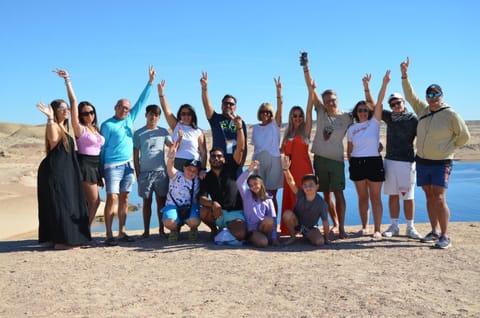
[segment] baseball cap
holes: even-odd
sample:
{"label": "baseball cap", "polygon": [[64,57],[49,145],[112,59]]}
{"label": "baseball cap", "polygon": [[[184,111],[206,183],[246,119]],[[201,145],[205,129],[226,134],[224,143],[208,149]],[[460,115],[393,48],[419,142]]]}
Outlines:
{"label": "baseball cap", "polygon": [[200,161],[193,159],[195,160],[192,160],[185,162],[184,167],[190,166],[195,167],[197,167],[199,169],[201,168],[201,164]]}
{"label": "baseball cap", "polygon": [[391,100],[394,99],[400,99],[404,100],[404,99],[400,93],[394,92],[396,93],[393,93],[389,96],[388,101],[389,104]]}
{"label": "baseball cap", "polygon": [[432,92],[430,91],[434,91],[439,92],[443,94],[443,92],[441,88],[438,84],[431,84],[431,85],[427,87],[426,92],[427,93]]}

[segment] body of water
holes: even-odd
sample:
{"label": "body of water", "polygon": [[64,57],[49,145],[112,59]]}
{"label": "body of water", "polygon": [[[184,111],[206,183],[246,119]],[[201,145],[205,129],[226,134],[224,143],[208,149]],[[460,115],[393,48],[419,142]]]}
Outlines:
{"label": "body of water", "polygon": [[[464,222],[469,221],[476,222],[480,222],[480,162],[455,162],[453,168],[447,192],[447,200],[451,214],[450,221],[455,222]],[[356,191],[352,181],[348,179],[348,162],[346,165],[346,184],[345,195],[347,207],[345,225],[357,225],[361,224],[358,210],[358,203]],[[415,199],[416,205],[415,222],[420,223],[429,222],[426,206],[425,196],[421,188],[415,187]],[[129,213],[127,219],[127,230],[139,230],[143,229],[143,222],[141,209],[137,211]],[[388,205],[388,196],[382,194],[383,210],[382,224],[390,224]],[[138,196],[136,184],[135,185],[129,199],[131,204],[142,204],[142,199]],[[152,209],[151,229],[158,228],[158,221],[156,213],[156,207],[154,202]],[[104,232],[105,228],[104,223],[99,222],[95,222],[92,227],[92,232]],[[280,188],[277,194],[277,200],[281,205],[282,191]],[[400,218],[400,222],[405,224],[405,218],[401,209]],[[114,231],[118,230],[118,222],[115,218],[113,226]],[[101,194],[102,200],[106,199],[104,190]],[[370,224],[373,224],[373,218],[370,212]],[[97,215],[102,215],[103,211],[98,210]]]}

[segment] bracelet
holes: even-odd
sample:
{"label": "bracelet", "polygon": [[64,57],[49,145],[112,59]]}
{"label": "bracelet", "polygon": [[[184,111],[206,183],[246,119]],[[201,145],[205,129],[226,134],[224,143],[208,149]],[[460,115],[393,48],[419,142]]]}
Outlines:
{"label": "bracelet", "polygon": [[404,78],[402,75],[401,79],[406,79],[408,77],[405,76]]}
{"label": "bracelet", "polygon": [[202,91],[207,91],[207,88],[202,88]]}
{"label": "bracelet", "polygon": [[371,90],[364,90],[365,92],[369,92]]}
{"label": "bracelet", "polygon": [[166,95],[159,95],[160,98],[162,98]]}
{"label": "bracelet", "polygon": [[288,167],[287,169],[283,169],[283,171],[288,171],[289,169]]}
{"label": "bracelet", "polygon": [[242,130],[244,128],[242,127],[236,127],[237,130]]}
{"label": "bracelet", "polygon": [[277,96],[277,99],[282,99],[282,96]]}
{"label": "bracelet", "polygon": [[304,70],[304,73],[309,73],[309,72],[308,68],[307,70]]}

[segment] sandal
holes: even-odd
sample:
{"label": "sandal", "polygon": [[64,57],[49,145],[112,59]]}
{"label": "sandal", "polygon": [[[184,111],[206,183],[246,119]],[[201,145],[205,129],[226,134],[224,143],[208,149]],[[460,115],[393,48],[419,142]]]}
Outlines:
{"label": "sandal", "polygon": [[104,242],[105,245],[110,246],[114,246],[118,245],[118,243],[114,237],[107,237],[105,241]]}
{"label": "sandal", "polygon": [[129,236],[125,233],[126,234],[122,234],[124,235],[118,237],[118,241],[122,242],[126,242],[128,243],[136,241],[131,237]]}
{"label": "sandal", "polygon": [[377,240],[381,240],[382,238],[382,234],[378,231],[376,231],[372,236],[373,239]]}

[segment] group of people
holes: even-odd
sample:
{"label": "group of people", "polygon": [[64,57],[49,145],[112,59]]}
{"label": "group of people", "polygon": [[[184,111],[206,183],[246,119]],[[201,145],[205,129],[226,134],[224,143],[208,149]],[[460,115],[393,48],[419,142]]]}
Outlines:
{"label": "group of people", "polygon": [[[156,73],[150,66],[148,82],[134,106],[126,99],[119,99],[114,108],[116,114],[98,127],[95,106],[85,101],[78,103],[68,73],[64,70],[54,70],[65,82],[70,104],[63,100],[55,100],[47,106],[40,104],[36,105],[48,118],[46,129],[46,157],[40,165],[38,175],[39,243],[58,248],[69,248],[84,244],[91,239],[89,227],[93,220],[100,202],[98,187],[105,185],[107,196],[104,210],[106,231],[105,244],[110,246],[135,240],[126,233],[126,215],[130,193],[136,178],[138,184],[138,194],[143,200],[144,238],[149,238],[153,196],[156,200],[160,236],[174,242],[179,239],[181,226],[189,227],[188,239],[197,240],[200,222],[209,226],[212,240],[227,231],[236,242],[247,242],[257,247],[280,244],[279,235],[289,236],[282,244],[294,243],[299,233],[314,246],[326,244],[333,238],[346,239],[348,235],[345,230],[345,152],[343,140],[347,135],[346,155],[349,163],[349,173],[358,194],[358,209],[362,225],[360,235],[369,235],[369,213],[371,205],[374,222],[373,239],[399,235],[399,213],[402,200],[407,226],[406,235],[410,238],[434,243],[436,247],[446,249],[452,244],[448,235],[449,209],[445,198],[455,148],[463,146],[470,137],[465,123],[453,109],[443,102],[443,92],[439,85],[433,84],[426,89],[426,103],[416,96],[408,79],[409,59],[401,63],[402,85],[405,97],[398,93],[389,94],[388,101],[391,111],[382,108],[390,78],[390,71],[386,71],[376,102],[370,92],[371,74],[366,74],[362,79],[365,99],[357,103],[351,112],[340,111],[336,91],[329,89],[319,95],[309,70],[308,59],[304,54],[301,59],[308,93],[307,107],[294,106],[290,109],[284,135],[280,134],[283,106],[281,77],[274,78],[277,98],[276,111],[271,103],[261,103],[257,113],[258,124],[253,125],[250,143],[254,146],[250,165],[244,170],[247,153],[247,125],[237,113],[237,99],[228,94],[223,97],[220,114],[215,111],[208,96],[208,74],[204,71],[200,80],[203,107],[212,132],[212,147],[207,153],[205,133],[197,126],[197,114],[190,104],[181,104],[176,115],[172,113],[165,94],[165,79],[157,85],[160,106],[151,104],[145,108],[146,125],[134,132],[133,123],[151,93]],[[432,231],[423,237],[414,228],[414,183],[424,189]],[[391,224],[385,232],[381,231],[382,208],[381,195],[382,184],[388,196]],[[381,157],[380,121],[387,124],[386,158]],[[316,114],[316,133],[312,141],[313,165],[309,153],[314,110]],[[112,225],[115,209],[119,220],[118,237],[113,236]],[[158,126],[162,109],[170,130]],[[284,187],[280,210],[276,198],[278,189]],[[69,133],[69,112],[76,143]],[[406,110],[405,99],[412,106],[415,114]],[[277,213],[282,214],[278,233]]]}

